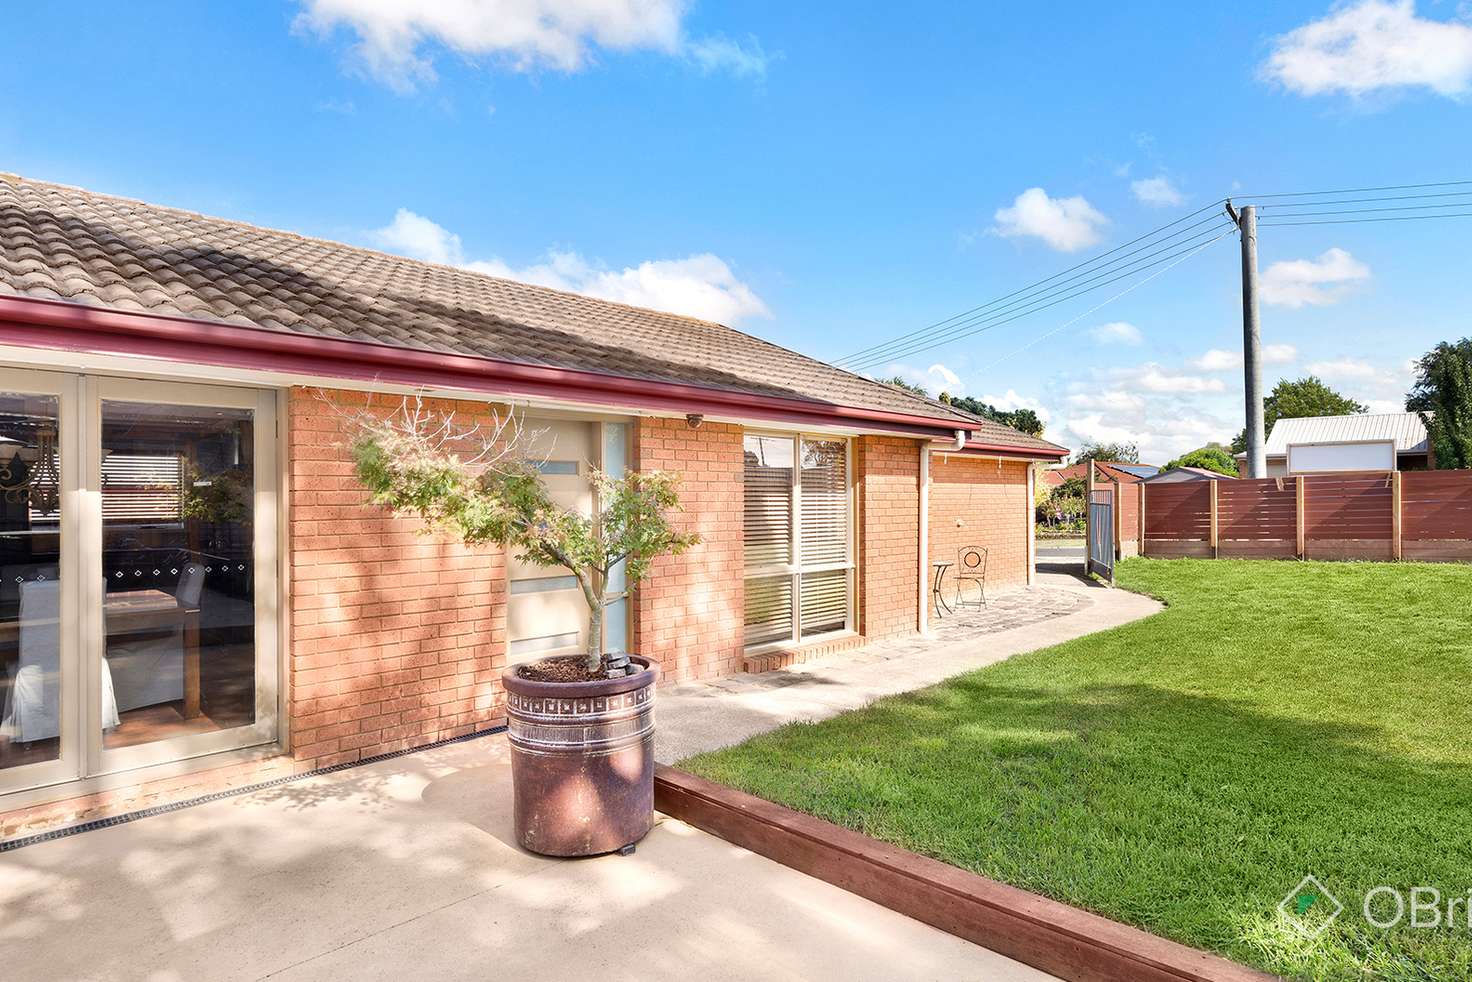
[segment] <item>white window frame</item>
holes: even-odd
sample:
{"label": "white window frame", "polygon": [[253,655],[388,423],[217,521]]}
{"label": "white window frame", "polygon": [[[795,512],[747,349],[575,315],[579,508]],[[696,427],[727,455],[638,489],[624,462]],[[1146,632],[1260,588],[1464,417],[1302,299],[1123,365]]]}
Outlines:
{"label": "white window frame", "polygon": [[[122,781],[153,779],[196,769],[191,762],[206,757],[221,762],[275,755],[284,749],[283,621],[282,582],[279,570],[283,530],[280,487],[284,441],[279,438],[279,398],[276,390],[45,371],[0,366],[0,390],[54,396],[59,400],[58,442],[62,475],[61,532],[61,754],[56,760],[0,770],[0,810],[110,788]],[[104,401],[252,409],[254,437],[256,719],[252,725],[105,750],[101,726],[101,647],[105,632],[103,618],[101,478],[101,406]]]}
{"label": "white window frame", "polygon": [[[831,433],[748,429],[743,432],[743,437],[752,436],[791,440],[794,452],[792,473],[790,562],[782,564],[771,564],[754,568],[743,566],[743,583],[785,575],[791,578],[792,611],[790,636],[743,646],[745,654],[757,654],[853,633],[855,621],[855,506],[853,476],[853,443],[851,438]],[[801,496],[802,444],[804,440],[842,443],[844,448],[845,487],[847,526],[844,561],[803,566],[801,553],[802,533],[802,505]],[[802,575],[829,571],[846,570],[846,614],[843,628],[804,636],[801,625],[802,597]]]}

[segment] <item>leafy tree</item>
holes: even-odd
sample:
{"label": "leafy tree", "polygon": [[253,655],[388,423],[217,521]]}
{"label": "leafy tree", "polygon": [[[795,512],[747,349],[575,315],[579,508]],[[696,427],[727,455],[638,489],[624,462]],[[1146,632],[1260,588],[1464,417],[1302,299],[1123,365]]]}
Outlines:
{"label": "leafy tree", "polygon": [[940,396],[941,400],[957,408],[989,420],[1008,426],[1035,437],[1041,437],[1044,430],[1044,424],[1033,409],[1021,408],[1014,410],[1002,410],[992,405],[970,397],[954,397],[944,392]]}
{"label": "leafy tree", "polygon": [[1165,465],[1164,470],[1170,470],[1182,467],[1195,467],[1234,477],[1238,474],[1237,465],[1232,455],[1219,444],[1209,444],[1172,460]]}
{"label": "leafy tree", "polygon": [[647,576],[656,557],[685,551],[699,541],[699,536],[674,530],[668,515],[678,508],[677,477],[661,471],[631,472],[619,479],[594,471],[599,513],[593,517],[561,507],[552,499],[534,462],[527,455],[527,439],[516,417],[497,418],[490,429],[456,427],[451,417],[436,417],[406,403],[398,414],[382,415],[365,412],[354,418],[352,450],[356,473],[376,503],[424,520],[424,530],[452,534],[468,545],[493,543],[518,551],[517,559],[545,567],[565,567],[576,579],[590,610],[590,646],[585,663],[588,672],[621,678],[629,672],[628,656],[621,652],[603,656],[601,630],[604,609],[617,598],[606,591],[611,572],[621,564],[629,589]]}
{"label": "leafy tree", "polygon": [[892,386],[919,396],[929,398],[929,391],[922,386],[912,382],[899,375],[895,375],[891,377],[878,380],[883,383]]}
{"label": "leafy tree", "polygon": [[[1311,375],[1295,380],[1280,380],[1272,391],[1264,400],[1265,437],[1270,435],[1273,426],[1278,419],[1361,414],[1367,411],[1366,406],[1332,389],[1316,376]],[[1245,428],[1231,441],[1230,448],[1233,453],[1243,453],[1246,449]]]}
{"label": "leafy tree", "polygon": [[1137,445],[1132,443],[1085,443],[1074,459],[1074,464],[1092,461],[1132,463],[1140,463]]}
{"label": "leafy tree", "polygon": [[1454,343],[1442,342],[1421,358],[1417,365],[1417,377],[1406,403],[1407,410],[1418,412],[1427,429],[1438,467],[1448,469],[1472,467],[1472,337]]}

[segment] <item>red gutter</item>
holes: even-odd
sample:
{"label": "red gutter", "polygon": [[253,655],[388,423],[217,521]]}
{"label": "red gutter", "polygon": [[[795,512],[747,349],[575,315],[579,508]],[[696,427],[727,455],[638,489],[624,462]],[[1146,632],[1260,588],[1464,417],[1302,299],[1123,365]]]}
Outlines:
{"label": "red gutter", "polygon": [[1050,461],[1064,459],[1070,452],[1067,448],[1056,447],[1051,450],[1040,448],[1026,448],[1008,445],[990,444],[972,441],[968,441],[961,451],[931,451],[946,454],[1012,458]]}
{"label": "red gutter", "polygon": [[168,315],[110,309],[40,298],[0,296],[0,344],[105,354],[140,356],[177,362],[410,385],[478,391],[505,396],[530,396],[671,411],[951,436],[965,425],[955,420],[846,406],[794,397],[768,396],[697,385],[663,382],[464,355],[401,348],[376,342],[319,337]]}

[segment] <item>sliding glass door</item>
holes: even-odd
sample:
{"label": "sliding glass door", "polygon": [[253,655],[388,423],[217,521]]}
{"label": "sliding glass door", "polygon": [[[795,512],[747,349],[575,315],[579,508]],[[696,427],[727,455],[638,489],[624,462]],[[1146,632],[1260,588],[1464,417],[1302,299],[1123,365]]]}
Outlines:
{"label": "sliding glass door", "polygon": [[274,507],[257,508],[258,498],[273,502],[274,397],[271,393],[200,386],[163,386],[111,379],[96,382],[93,404],[95,437],[88,449],[89,520],[102,575],[87,605],[99,688],[94,733],[99,737],[103,770],[114,770],[262,742],[275,734],[274,591],[257,591],[262,564],[275,564]]}
{"label": "sliding glass door", "polygon": [[0,373],[0,485],[5,504],[0,532],[0,659],[4,659],[5,714],[0,736],[0,792],[142,767],[275,740],[277,726],[275,395],[269,391],[31,373]]}
{"label": "sliding glass door", "polygon": [[74,379],[43,373],[13,371],[0,373],[0,792],[53,783],[77,775],[82,761],[79,721],[81,674],[77,654],[78,595],[76,485],[79,473],[77,391]]}

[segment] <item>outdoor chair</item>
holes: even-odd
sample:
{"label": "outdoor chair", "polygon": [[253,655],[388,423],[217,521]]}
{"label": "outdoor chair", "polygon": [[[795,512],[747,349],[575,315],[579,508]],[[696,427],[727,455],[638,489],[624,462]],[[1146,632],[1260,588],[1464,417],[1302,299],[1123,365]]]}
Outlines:
{"label": "outdoor chair", "polygon": [[[986,607],[985,585],[988,551],[984,546],[961,547],[958,553],[958,561],[955,573],[957,589],[957,597],[955,605],[958,609],[963,606]],[[963,586],[968,581],[978,585],[979,600],[968,600],[964,597]]]}

